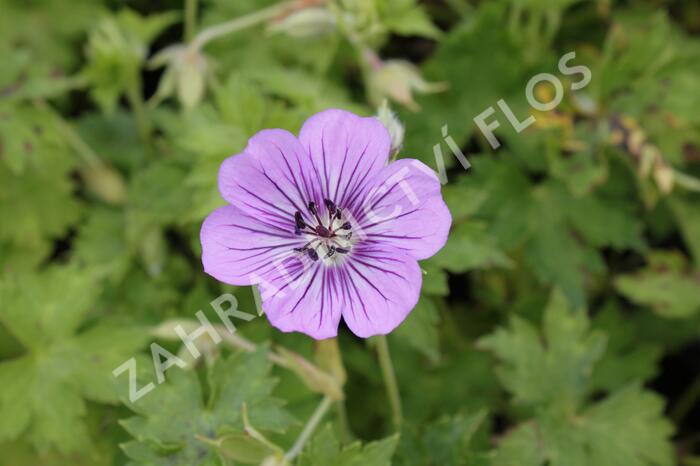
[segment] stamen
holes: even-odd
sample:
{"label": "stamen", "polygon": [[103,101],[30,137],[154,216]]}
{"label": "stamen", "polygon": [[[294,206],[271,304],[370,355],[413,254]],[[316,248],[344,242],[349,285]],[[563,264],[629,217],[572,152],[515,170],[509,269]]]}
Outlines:
{"label": "stamen", "polygon": [[[350,253],[352,245],[349,241],[352,236],[352,226],[350,221],[342,220],[342,210],[330,199],[324,198],[323,202],[328,212],[328,222],[323,222],[319,216],[318,205],[313,201],[307,202],[308,210],[318,223],[314,225],[305,221],[303,211],[295,211],[294,216],[295,235],[307,235],[308,242],[304,246],[292,248],[295,252],[307,255],[314,263],[320,259],[319,248],[322,247],[321,251],[325,251],[324,259],[333,257],[337,254],[346,254]],[[335,226],[336,220],[341,220],[342,224],[339,228]],[[340,233],[341,229],[345,232]]]}
{"label": "stamen", "polygon": [[306,224],[303,219],[302,215],[300,211],[297,211],[294,215],[295,220],[296,228],[300,230],[306,227]]}
{"label": "stamen", "polygon": [[315,202],[311,201],[310,203],[309,201],[308,207],[311,213],[313,214],[317,221],[319,225],[322,225],[323,223],[319,217],[318,214],[317,206]]}
{"label": "stamen", "polygon": [[308,203],[308,208],[313,215],[315,215],[317,214],[317,210],[316,203],[312,201]]}
{"label": "stamen", "polygon": [[332,201],[328,199],[324,199],[324,203],[326,207],[329,212],[329,219],[332,220],[336,212],[336,206]]}

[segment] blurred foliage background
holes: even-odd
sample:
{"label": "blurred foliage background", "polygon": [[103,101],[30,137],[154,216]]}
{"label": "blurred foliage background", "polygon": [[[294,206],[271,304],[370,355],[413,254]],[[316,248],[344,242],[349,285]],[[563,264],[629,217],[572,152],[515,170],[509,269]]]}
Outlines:
{"label": "blurred foliage background", "polygon": [[[294,0],[278,3],[265,0],[0,0],[0,465],[155,465],[286,464],[279,452],[289,450],[322,396],[343,397],[292,464],[307,466],[352,465],[633,466],[700,465],[700,165],[700,3],[691,1],[541,0]],[[371,116],[386,98],[406,129],[402,156],[419,158],[437,169],[433,146],[441,145],[448,171],[444,194],[455,220],[446,249],[421,265],[425,271],[421,302],[389,339],[405,415],[396,437],[374,347],[341,328],[342,368],[334,348],[297,334],[280,334],[262,318],[238,324],[237,337],[218,346],[201,341],[204,358],[167,371],[167,381],[136,403],[127,402],[128,376],[113,377],[112,370],[134,355],[138,360],[139,388],[153,378],[150,342],[186,357],[172,326],[193,323],[198,309],[217,322],[209,303],[223,292],[234,293],[244,311],[256,309],[251,289],[224,287],[202,272],[198,234],[203,217],[222,203],[215,184],[219,164],[262,128],[279,127],[295,132],[309,115],[332,106]],[[517,134],[498,110],[500,149],[492,150],[471,119],[503,98],[521,119],[532,113],[537,124]],[[559,76],[566,90],[563,102],[551,112],[535,112],[524,99],[527,80],[541,71]],[[593,73],[587,88],[570,92],[571,78],[556,71],[559,58],[571,50]],[[473,166],[466,172],[452,156],[445,135],[457,142]],[[543,101],[552,89],[536,89]]]}

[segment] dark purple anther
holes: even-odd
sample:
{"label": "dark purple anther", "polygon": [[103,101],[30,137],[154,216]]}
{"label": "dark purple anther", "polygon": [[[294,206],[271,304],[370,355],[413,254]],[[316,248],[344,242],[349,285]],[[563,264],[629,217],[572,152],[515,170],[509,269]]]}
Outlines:
{"label": "dark purple anther", "polygon": [[350,230],[351,228],[351,224],[350,222],[346,222],[342,225],[341,229],[346,230]]}
{"label": "dark purple anther", "polygon": [[336,211],[336,206],[333,201],[332,201],[328,199],[324,199],[324,203],[326,207],[329,212],[329,217],[331,218],[335,215]]}
{"label": "dark purple anther", "polygon": [[296,230],[300,230],[306,227],[306,224],[303,219],[301,212],[297,211],[294,216],[295,220]]}
{"label": "dark purple anther", "polygon": [[308,203],[308,208],[313,215],[317,215],[317,207],[315,202],[312,201]]}
{"label": "dark purple anther", "polygon": [[314,261],[317,261],[318,259],[318,255],[316,251],[312,249],[308,249],[307,252],[308,257]]}

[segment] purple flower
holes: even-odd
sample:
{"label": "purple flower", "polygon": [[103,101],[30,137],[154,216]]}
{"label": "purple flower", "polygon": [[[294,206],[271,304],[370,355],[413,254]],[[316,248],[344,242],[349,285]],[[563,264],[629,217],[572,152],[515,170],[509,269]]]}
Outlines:
{"label": "purple flower", "polygon": [[243,153],[225,159],[219,171],[219,188],[223,198],[231,204],[217,209],[205,219],[201,232],[204,271],[219,280],[232,285],[259,285],[264,311],[272,325],[285,332],[299,331],[318,339],[335,337],[341,316],[355,334],[362,337],[389,333],[402,322],[417,303],[423,278],[417,261],[433,255],[445,244],[452,218],[441,196],[439,181],[432,170],[417,160],[404,159],[388,164],[391,139],[385,127],[375,118],[362,118],[346,111],[331,109],[315,115],[305,122],[298,138],[281,129],[262,130],[251,138]]}

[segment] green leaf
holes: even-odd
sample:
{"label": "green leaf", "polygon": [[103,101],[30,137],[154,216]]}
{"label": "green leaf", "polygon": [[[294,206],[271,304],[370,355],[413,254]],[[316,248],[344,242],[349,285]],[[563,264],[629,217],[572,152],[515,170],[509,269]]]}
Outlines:
{"label": "green leaf", "polygon": [[139,172],[132,178],[129,188],[129,208],[132,213],[146,219],[150,222],[156,222],[160,224],[177,223],[188,210],[190,203],[190,196],[188,189],[184,186],[187,173],[184,168],[177,164],[169,161],[152,163],[148,168]]}
{"label": "green leaf", "polygon": [[398,444],[399,436],[395,435],[379,441],[372,442],[362,445],[359,441],[341,449],[340,445],[329,425],[316,434],[303,451],[298,460],[298,466],[390,466],[392,457]]}
{"label": "green leaf", "polygon": [[431,362],[436,363],[439,359],[440,355],[438,329],[439,315],[437,307],[433,299],[422,295],[416,306],[400,326],[392,333],[392,337],[399,339],[406,344],[425,355]]}
{"label": "green leaf", "polygon": [[420,263],[423,271],[423,283],[422,292],[426,294],[438,296],[445,296],[449,294],[449,289],[448,276],[446,272],[430,261]]}
{"label": "green leaf", "polygon": [[634,319],[622,313],[616,305],[610,303],[594,316],[592,323],[593,328],[605,332],[608,338],[607,351],[596,365],[592,375],[591,386],[593,390],[599,389],[610,390],[616,389],[635,381],[646,381],[654,378],[658,371],[658,363],[662,353],[662,349],[660,345],[645,341],[644,336],[640,334]]}
{"label": "green leaf", "polygon": [[[75,159],[60,145],[46,137],[41,138],[25,140],[27,153],[19,155],[23,158],[33,159],[34,164],[25,166],[15,172],[3,164],[0,164],[0,217],[7,220],[0,223],[0,241],[6,241],[19,247],[36,248],[43,249],[48,242],[65,234],[69,226],[78,220],[81,210],[81,203],[73,195],[74,185],[68,175],[75,166]],[[20,124],[32,126],[32,120],[27,120]],[[20,132],[13,137],[21,138],[24,133]],[[0,146],[3,137],[0,133]],[[12,150],[12,144],[7,147]]]}
{"label": "green leaf", "polygon": [[616,289],[627,298],[640,305],[650,306],[659,315],[670,318],[685,318],[695,315],[700,309],[700,276],[697,272],[687,270],[687,265],[685,257],[678,253],[655,252],[650,255],[648,266],[636,273],[618,276],[615,281]]}
{"label": "green leaf", "polygon": [[282,406],[282,402],[270,395],[277,381],[269,375],[270,364],[267,358],[267,351],[263,348],[254,353],[238,353],[226,359],[220,359],[208,372],[209,391],[206,397],[196,372],[173,368],[166,372],[167,382],[158,386],[150,393],[128,405],[138,415],[120,422],[135,439],[124,446],[124,452],[138,464],[191,466],[217,464],[218,452],[214,444],[223,435],[243,432],[242,406],[246,404],[252,426],[258,430],[283,431],[293,423],[294,419]]}
{"label": "green leaf", "polygon": [[477,268],[500,267],[509,267],[513,264],[508,257],[499,249],[493,237],[489,235],[483,223],[471,221],[454,227],[446,245],[431,259],[432,263],[444,268],[451,272],[460,273]]}
{"label": "green leaf", "polygon": [[673,449],[669,439],[673,429],[670,423],[662,417],[663,403],[659,397],[632,384],[602,401],[594,404],[577,415],[568,417],[558,414],[543,414],[536,419],[522,424],[501,440],[492,463],[499,466],[580,466],[597,465],[606,466],[672,466],[673,462]]}
{"label": "green leaf", "polygon": [[611,199],[593,195],[589,195],[579,198],[572,197],[567,200],[567,217],[573,228],[586,239],[587,243],[597,248],[610,247],[620,250],[629,249],[641,250],[644,245],[641,235],[642,225],[629,206]]}
{"label": "green leaf", "polygon": [[685,241],[692,254],[696,268],[700,268],[700,212],[697,207],[689,200],[685,200],[678,198],[670,200],[672,210],[674,212],[682,234]]}
{"label": "green leaf", "polygon": [[126,233],[126,223],[123,212],[114,209],[95,207],[91,210],[87,220],[79,231],[74,247],[74,257],[79,263],[84,265],[100,276],[107,276],[119,279],[126,273],[130,262],[130,255],[127,248]]}
{"label": "green leaf", "polygon": [[437,38],[441,36],[441,31],[433,23],[430,17],[422,7],[421,5],[417,5],[415,0],[385,0],[378,3],[380,10],[381,20],[384,26],[392,32],[400,35],[413,36],[421,36],[431,38]]}
{"label": "green leaf", "polygon": [[[569,223],[571,215],[568,202],[575,202],[558,183],[548,183],[533,190],[532,195],[534,213],[530,219],[530,229],[532,236],[526,246],[526,260],[541,281],[559,286],[573,306],[583,306],[586,301],[585,281],[587,272],[599,272],[603,265],[597,252],[578,240],[570,229]],[[588,236],[601,241],[607,240],[604,233],[589,227]]]}
{"label": "green leaf", "polygon": [[120,95],[130,89],[139,88],[139,71],[148,52],[148,44],[164,29],[175,21],[178,15],[173,13],[162,13],[144,17],[131,10],[123,9],[119,13],[104,17],[98,21],[88,36],[86,51],[88,62],[81,73],[92,83],[90,91],[94,99],[104,111],[110,113],[114,111]]}
{"label": "green leaf", "polygon": [[91,275],[71,267],[55,267],[36,275],[6,276],[0,282],[0,320],[26,348],[27,352],[18,358],[0,362],[0,405],[3,415],[0,419],[0,440],[16,438],[21,435],[40,450],[55,449],[63,454],[89,448],[90,443],[83,419],[86,413],[85,399],[106,403],[116,403],[120,389],[111,373],[115,367],[134,355],[145,342],[147,334],[137,326],[126,326],[105,321],[78,333],[100,290]]}
{"label": "green leaf", "polygon": [[[461,148],[475,127],[472,119],[502,98],[511,103],[509,96],[516,95],[522,100],[523,87],[534,73],[530,73],[524,61],[523,45],[508,34],[506,11],[504,5],[497,2],[489,2],[454,26],[441,41],[438,48],[422,68],[424,77],[429,81],[448,81],[450,86],[446,92],[423,96],[417,101],[425,111],[418,113],[402,112],[401,117],[406,127],[405,153],[411,153],[434,167],[433,145],[443,142],[442,127],[447,125],[449,133]],[[442,144],[447,163],[453,163],[451,152]],[[468,85],[464,84],[468,76]]]}
{"label": "green leaf", "polygon": [[407,466],[460,466],[468,463],[474,455],[472,444],[472,439],[486,417],[486,411],[481,411],[469,416],[459,414],[452,416],[446,416],[425,426],[418,430],[406,427],[402,432],[401,441],[397,454],[396,465]]}
{"label": "green leaf", "polygon": [[600,358],[605,347],[605,338],[603,334],[589,330],[589,321],[583,310],[571,311],[562,294],[556,291],[552,295],[548,305],[544,312],[543,329],[541,333],[530,323],[516,316],[511,319],[510,329],[497,329],[494,333],[481,338],[478,342],[479,347],[493,352],[502,364],[497,370],[504,387],[513,395],[516,402],[531,405],[546,405],[554,403],[564,405],[578,405],[587,393],[589,380],[593,366]]}

